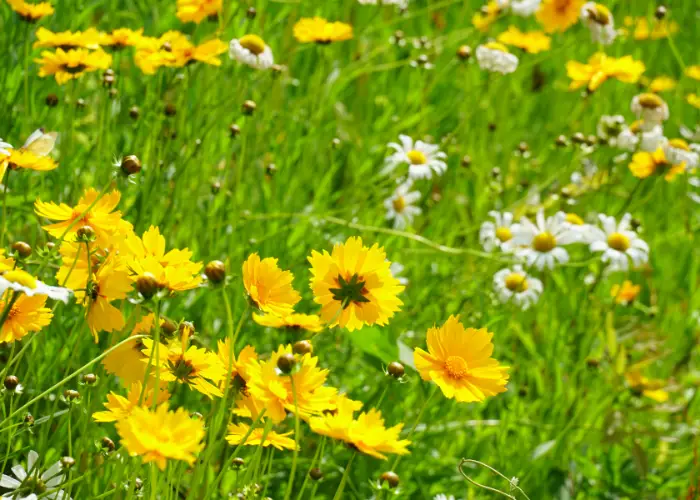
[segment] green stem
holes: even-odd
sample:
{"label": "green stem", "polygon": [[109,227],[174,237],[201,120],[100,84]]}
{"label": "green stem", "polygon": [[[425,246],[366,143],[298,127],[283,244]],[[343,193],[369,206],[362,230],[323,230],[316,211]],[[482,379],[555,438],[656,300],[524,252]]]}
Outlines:
{"label": "green stem", "polygon": [[342,476],[341,481],[337,490],[332,500],[340,500],[342,497],[344,488],[348,478],[350,469],[353,461],[357,453],[353,452]]}
{"label": "green stem", "polygon": [[[310,476],[310,472],[314,469],[319,458],[323,456],[323,451],[325,444],[325,436],[322,436],[320,445],[317,448],[315,454],[309,467],[309,469],[306,475],[300,491],[297,496],[297,500],[303,500],[303,494],[307,486]],[[314,498],[313,496],[310,498]]]}
{"label": "green stem", "polygon": [[[438,391],[437,384],[433,389],[431,393],[428,398],[426,398],[411,429],[409,433],[405,439],[410,440],[414,433],[421,420],[424,413],[430,402]],[[401,459],[401,455],[397,455],[392,465],[391,470],[395,471]]]}
{"label": "green stem", "polygon": [[298,411],[297,393],[293,375],[290,375],[290,379],[294,403],[295,435],[295,440],[297,444],[294,449],[292,465],[286,491],[285,493],[284,500],[289,500],[291,497],[298,459],[298,453],[300,438],[300,421]]}

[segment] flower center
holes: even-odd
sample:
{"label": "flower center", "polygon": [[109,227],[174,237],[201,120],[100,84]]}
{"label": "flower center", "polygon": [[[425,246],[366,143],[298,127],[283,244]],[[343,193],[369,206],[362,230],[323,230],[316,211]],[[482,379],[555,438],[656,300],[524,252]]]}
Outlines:
{"label": "flower center", "polygon": [[611,16],[609,9],[603,5],[599,4],[594,4],[594,6],[587,9],[588,14],[591,20],[599,24],[604,26],[609,24]]}
{"label": "flower center", "polygon": [[534,249],[540,252],[544,253],[549,252],[556,247],[556,239],[551,233],[547,232],[543,232],[534,237],[533,244]]}
{"label": "flower center", "polygon": [[512,239],[512,234],[511,230],[507,227],[500,227],[496,229],[495,234],[496,238],[502,242],[506,242]]}
{"label": "flower center", "polygon": [[242,36],[239,40],[240,45],[248,50],[257,56],[263,53],[265,49],[265,43],[262,38],[256,35],[250,34]]}
{"label": "flower center", "polygon": [[[16,304],[12,306],[8,315],[8,320],[12,320],[15,317],[20,313],[20,309],[19,308]],[[4,303],[3,306],[4,308]]]}
{"label": "flower center", "polygon": [[638,101],[640,105],[644,108],[650,109],[654,109],[662,107],[662,101],[660,97],[655,94],[651,93],[645,93],[640,95]]}
{"label": "flower center", "polygon": [[462,357],[456,356],[449,356],[445,363],[445,367],[450,377],[454,379],[462,379],[467,375],[468,371],[468,366],[466,362]]}
{"label": "flower center", "polygon": [[672,139],[668,141],[669,146],[678,149],[688,152],[690,149],[688,144],[685,140],[681,139]]}
{"label": "flower center", "polygon": [[572,213],[567,213],[565,219],[567,222],[573,225],[579,225],[577,226],[583,225],[584,222],[582,218],[576,214]]}
{"label": "flower center", "polygon": [[392,200],[392,204],[394,209],[397,213],[399,213],[403,212],[406,206],[406,202],[404,197],[402,196],[398,196]]}
{"label": "flower center", "polygon": [[31,492],[35,494],[40,494],[46,492],[47,490],[46,484],[38,477],[30,476],[32,477],[27,478],[25,484],[26,488]]}
{"label": "flower center", "polygon": [[414,165],[421,165],[427,163],[427,157],[422,151],[412,150],[407,153],[408,160]]}
{"label": "flower center", "polygon": [[628,237],[618,232],[613,232],[615,233],[610,234],[607,242],[609,247],[621,252],[624,252],[630,248],[630,241]]}
{"label": "flower center", "polygon": [[505,281],[505,285],[510,291],[515,292],[525,292],[528,288],[528,283],[525,276],[521,274],[517,273],[511,273],[506,277]]}
{"label": "flower center", "polygon": [[26,287],[31,289],[35,289],[37,280],[27,272],[20,270],[11,270],[13,271],[8,271],[3,274],[4,278],[9,281]]}
{"label": "flower center", "polygon": [[87,66],[83,64],[79,64],[75,66],[63,66],[63,70],[67,73],[71,74],[75,74],[82,73],[87,67]]}
{"label": "flower center", "polygon": [[180,357],[175,363],[169,362],[170,366],[170,370],[175,377],[180,380],[185,381],[189,380],[190,377],[194,375],[195,369],[191,362]]}
{"label": "flower center", "polygon": [[498,42],[489,42],[483,45],[485,46],[485,47],[490,49],[495,50],[502,52],[508,53],[509,51],[506,46]]}
{"label": "flower center", "polygon": [[333,299],[342,303],[343,309],[347,308],[352,303],[356,304],[370,302],[370,300],[364,296],[369,293],[365,286],[365,281],[355,273],[347,281],[339,274],[337,278],[338,288],[332,288],[328,290],[333,294]]}

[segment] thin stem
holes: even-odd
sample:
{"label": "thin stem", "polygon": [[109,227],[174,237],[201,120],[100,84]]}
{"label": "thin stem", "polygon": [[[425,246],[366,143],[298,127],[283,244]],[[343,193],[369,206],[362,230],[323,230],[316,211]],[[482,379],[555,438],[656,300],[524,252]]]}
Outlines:
{"label": "thin stem", "polygon": [[0,229],[0,247],[4,245],[4,240],[6,228],[7,210],[7,197],[9,189],[9,177],[12,170],[9,166],[6,169],[5,179],[3,183],[3,187],[2,214],[2,223]]}
{"label": "thin stem", "polygon": [[295,432],[295,440],[297,444],[294,449],[292,466],[287,487],[285,494],[284,500],[289,500],[291,497],[297,465],[300,436],[300,425],[298,411],[297,393],[293,375],[290,374],[290,379],[293,396],[294,404]]}
{"label": "thin stem", "polygon": [[350,469],[353,461],[357,453],[353,452],[342,476],[341,481],[337,490],[332,500],[340,500],[342,497],[344,488],[348,478]]}
{"label": "thin stem", "polygon": [[[411,429],[409,433],[405,439],[410,440],[414,433],[422,418],[424,412],[428,406],[429,402],[431,401],[438,390],[438,386],[435,386],[432,391],[428,398],[426,398]],[[401,455],[397,455],[392,465],[391,470],[395,470],[399,463],[401,459]]]}
{"label": "thin stem", "polygon": [[309,469],[306,475],[300,491],[297,496],[297,500],[303,500],[303,494],[307,486],[310,476],[311,471],[316,467],[316,463],[320,459],[318,458],[323,456],[323,451],[325,444],[325,436],[322,436],[320,445],[317,448],[315,454],[309,467]]}

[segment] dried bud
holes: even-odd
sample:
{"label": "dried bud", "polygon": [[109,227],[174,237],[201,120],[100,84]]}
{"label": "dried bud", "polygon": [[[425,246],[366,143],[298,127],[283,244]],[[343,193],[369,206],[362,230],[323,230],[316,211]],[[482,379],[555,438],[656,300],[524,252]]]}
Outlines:
{"label": "dried bud", "polygon": [[86,104],[85,100],[82,98],[80,98],[76,100],[76,107],[80,109],[85,108]]}
{"label": "dried bud", "polygon": [[660,4],[655,11],[655,15],[656,19],[661,20],[665,18],[667,14],[667,10],[665,6],[661,5]]}
{"label": "dried bud", "polygon": [[45,246],[49,251],[52,251],[56,246],[54,242],[47,242]]}
{"label": "dried bud", "polygon": [[75,459],[69,456],[64,456],[66,457],[62,457],[60,461],[62,466],[64,469],[68,469],[72,468],[75,464],[76,463]]}
{"label": "dried bud", "polygon": [[164,109],[164,112],[166,116],[171,117],[176,115],[177,113],[177,109],[175,105],[171,103],[167,103]]}
{"label": "dried bud", "polygon": [[523,141],[524,142],[520,142],[518,146],[518,150],[522,153],[524,153],[528,151],[529,149],[529,147],[527,143]]}
{"label": "dried bud", "polygon": [[113,71],[114,70],[108,69],[103,74],[103,85],[106,87],[110,87],[115,83],[116,77]]}
{"label": "dried bud", "polygon": [[135,491],[140,491],[143,487],[143,481],[139,478],[135,478],[134,481],[134,487]]}
{"label": "dried bud", "polygon": [[140,160],[137,156],[133,155],[128,155],[122,160],[121,164],[121,168],[125,175],[129,175],[136,174],[140,172],[142,168],[142,165]]}
{"label": "dried bud", "polygon": [[4,387],[9,391],[14,391],[17,387],[19,384],[19,380],[16,376],[12,375],[5,377],[4,383]]}
{"label": "dried bud", "polygon": [[94,229],[90,226],[84,225],[77,230],[76,234],[79,241],[84,242],[90,242],[94,241],[95,237],[95,233]]}
{"label": "dried bud", "polygon": [[576,144],[582,144],[586,142],[586,138],[581,132],[577,132],[572,135],[571,140]]}
{"label": "dried bud", "polygon": [[457,56],[462,60],[468,60],[471,56],[472,51],[470,47],[466,45],[461,45],[463,46],[460,46],[457,52]]}
{"label": "dried bud", "polygon": [[143,275],[139,276],[136,282],[136,287],[138,291],[144,299],[148,300],[154,296],[158,292],[159,286],[158,282],[153,274],[146,272]]}
{"label": "dried bud", "polygon": [[401,30],[396,30],[393,35],[396,40],[403,40],[405,37],[405,33]]}
{"label": "dried bud", "polygon": [[488,130],[492,132],[494,132],[495,131],[497,127],[496,123],[492,122],[491,121],[488,125]]}
{"label": "dried bud", "polygon": [[380,478],[380,483],[386,482],[389,486],[392,489],[397,487],[399,483],[399,477],[396,473],[391,471],[383,472]]}
{"label": "dried bud", "polygon": [[161,331],[165,336],[169,337],[173,335],[174,333],[178,331],[179,325],[173,321],[167,318],[162,318],[163,322],[161,325]]}
{"label": "dried bud", "polygon": [[318,481],[323,478],[324,475],[320,468],[314,468],[309,471],[309,476],[312,480],[317,481]]}
{"label": "dried bud", "polygon": [[523,397],[527,396],[528,392],[528,390],[526,386],[523,386],[519,388],[518,392],[519,396]]}
{"label": "dried bud", "polygon": [[102,448],[107,451],[109,452],[114,451],[115,447],[115,445],[113,441],[108,437],[103,437],[101,441]]}
{"label": "dried bud", "polygon": [[255,111],[257,106],[255,102],[251,100],[245,100],[242,106],[242,112],[246,115],[252,115]]}
{"label": "dried bud", "polygon": [[241,134],[241,130],[238,124],[232,124],[229,128],[231,138],[234,138]]}
{"label": "dried bud", "polygon": [[461,166],[465,168],[467,168],[471,166],[472,160],[470,156],[469,155],[465,155],[461,160]]}
{"label": "dried bud", "polygon": [[277,168],[275,164],[271,163],[267,165],[265,170],[267,175],[271,177],[274,176],[277,171]]}
{"label": "dried bud", "polygon": [[94,373],[89,373],[85,375],[82,378],[83,383],[84,383],[88,385],[94,385],[97,381],[97,377]]}
{"label": "dried bud", "polygon": [[172,52],[172,44],[168,41],[167,41],[163,43],[161,47],[161,50],[167,52]]}
{"label": "dried bud", "polygon": [[246,17],[249,19],[255,19],[257,12],[255,8],[253,7],[249,7],[246,12]]}
{"label": "dried bud", "polygon": [[110,99],[113,99],[117,97],[119,92],[118,93],[118,89],[114,88],[110,88],[108,92]]}
{"label": "dried bud", "polygon": [[58,105],[59,101],[58,97],[55,94],[51,93],[53,94],[48,94],[46,97],[45,102],[47,106],[52,108]]}
{"label": "dried bud", "polygon": [[136,106],[132,106],[129,110],[129,114],[132,119],[136,120],[139,118],[140,114],[140,109]]}
{"label": "dried bud", "polygon": [[221,183],[218,181],[213,181],[211,185],[211,190],[212,194],[216,194],[220,191],[221,187]]}
{"label": "dried bud", "polygon": [[302,340],[297,342],[293,346],[293,352],[299,355],[303,355],[312,353],[313,347],[310,341],[306,340]]}
{"label": "dried bud", "polygon": [[388,364],[387,370],[388,372],[393,378],[399,379],[403,377],[405,373],[405,367],[400,363],[395,361]]}
{"label": "dried bud", "polygon": [[290,374],[295,366],[296,362],[294,355],[290,353],[285,353],[278,358],[277,363],[277,368],[284,374]]}
{"label": "dried bud", "polygon": [[35,422],[35,420],[33,416],[31,414],[27,413],[24,418],[24,423],[29,426],[33,426]]}
{"label": "dried bud", "polygon": [[32,249],[30,245],[25,242],[21,241],[16,241],[12,246],[12,250],[15,251],[20,258],[25,258],[29,257],[32,253]]}
{"label": "dried bud", "polygon": [[225,280],[226,274],[226,268],[223,262],[218,260],[214,260],[209,262],[206,266],[204,272],[208,279],[213,283],[220,283]]}
{"label": "dried bud", "polygon": [[587,143],[590,147],[591,146],[595,145],[598,141],[597,136],[593,135],[588,135],[586,139],[586,145]]}
{"label": "dried bud", "polygon": [[80,396],[79,392],[74,390],[65,390],[63,394],[66,399],[69,400],[74,400],[79,398]]}
{"label": "dried bud", "polygon": [[331,144],[334,149],[338,149],[341,145],[341,140],[338,138],[334,138],[331,142]]}
{"label": "dried bud", "polygon": [[556,146],[560,147],[564,147],[568,146],[569,143],[567,138],[563,135],[559,135],[556,140],[555,142]]}
{"label": "dried bud", "polygon": [[232,462],[232,465],[237,468],[240,468],[244,466],[245,462],[243,458],[239,457],[235,457]]}
{"label": "dried bud", "polygon": [[598,367],[600,363],[598,359],[594,358],[588,358],[586,361],[586,365],[590,368],[596,368]]}
{"label": "dried bud", "polygon": [[501,173],[500,168],[496,167],[494,167],[493,169],[492,167],[491,174],[492,178],[496,179],[500,177]]}

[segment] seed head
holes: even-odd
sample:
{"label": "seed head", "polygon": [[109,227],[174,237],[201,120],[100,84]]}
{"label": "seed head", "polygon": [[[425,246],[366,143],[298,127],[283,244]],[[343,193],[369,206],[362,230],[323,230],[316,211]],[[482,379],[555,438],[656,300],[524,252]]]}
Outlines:
{"label": "seed head", "polygon": [[137,156],[133,155],[128,155],[122,160],[121,164],[121,168],[124,173],[128,175],[136,174],[140,172],[142,168],[142,164],[140,160]]}
{"label": "seed head", "polygon": [[396,488],[399,483],[399,476],[395,472],[391,471],[383,472],[380,478],[380,483],[386,482],[391,489]]}
{"label": "seed head", "polygon": [[176,115],[177,114],[177,110],[176,106],[172,103],[167,103],[164,109],[164,112],[166,116],[171,117]]}
{"label": "seed head", "polygon": [[12,248],[20,258],[26,258],[30,256],[32,252],[31,246],[25,242],[21,241],[16,241],[12,246]]}
{"label": "seed head", "polygon": [[223,282],[226,277],[226,269],[225,265],[222,261],[218,260],[213,260],[208,263],[205,268],[205,274],[209,280],[213,283],[217,284]]}
{"label": "seed head", "polygon": [[245,100],[242,106],[242,110],[243,114],[251,116],[255,111],[257,106],[255,102],[251,100]]}
{"label": "seed head", "polygon": [[237,468],[240,468],[244,466],[245,462],[243,458],[239,457],[235,457],[232,462],[233,466]]}
{"label": "seed head", "polygon": [[80,396],[79,392],[74,390],[65,390],[63,394],[66,399],[70,401],[74,400],[79,398]]}
{"label": "seed head", "polygon": [[13,375],[10,375],[5,378],[4,383],[4,387],[9,391],[14,391],[19,384],[19,378]]}
{"label": "seed head", "polygon": [[59,101],[58,96],[57,98],[56,94],[51,93],[46,96],[45,102],[47,106],[52,108],[58,105]]}
{"label": "seed head", "polygon": [[318,481],[323,478],[324,475],[320,468],[314,468],[309,471],[309,476],[312,480],[317,481]]}
{"label": "seed head", "polygon": [[292,371],[296,363],[296,360],[293,354],[290,353],[286,353],[278,358],[277,364],[277,368],[284,374],[290,374]]}
{"label": "seed head", "polygon": [[405,373],[405,369],[403,365],[398,362],[394,361],[388,364],[387,370],[390,375],[395,378],[399,379],[403,377]]}
{"label": "seed head", "polygon": [[231,124],[229,128],[231,138],[234,138],[241,134],[241,130],[238,124]]}
{"label": "seed head", "polygon": [[130,117],[134,120],[136,120],[139,118],[140,114],[140,110],[137,106],[133,106],[129,109],[129,113]]}
{"label": "seed head", "polygon": [[313,347],[310,341],[306,340],[300,340],[293,345],[293,353],[300,355],[309,354],[313,352]]}
{"label": "seed head", "polygon": [[136,287],[137,289],[144,299],[148,300],[154,296],[158,292],[159,286],[158,282],[153,274],[146,272],[138,278],[136,282]]}
{"label": "seed head", "polygon": [[95,240],[95,233],[94,229],[90,226],[84,225],[77,230],[77,237],[79,241],[88,243]]}
{"label": "seed head", "polygon": [[109,452],[114,451],[115,447],[115,445],[113,441],[108,437],[103,437],[101,441],[102,448],[107,451]]}
{"label": "seed head", "polygon": [[667,9],[664,5],[659,5],[655,11],[655,15],[656,19],[661,20],[665,18],[667,14]]}
{"label": "seed head", "polygon": [[246,12],[246,16],[247,18],[252,20],[253,18],[254,20],[257,15],[257,12],[255,8],[253,7],[249,7]]}
{"label": "seed head", "polygon": [[460,46],[457,52],[457,56],[462,60],[466,61],[467,60],[471,57],[472,52],[470,47],[466,45],[461,45],[463,46]]}

